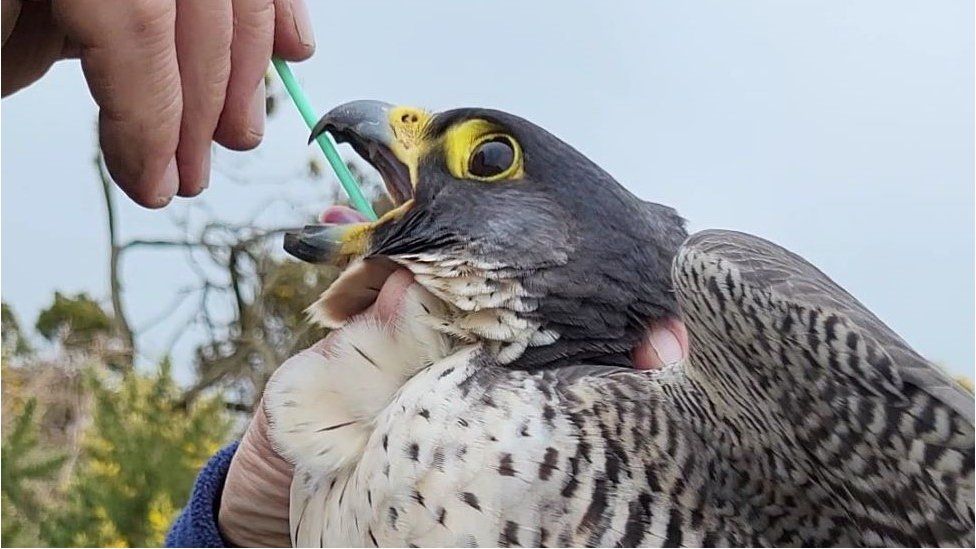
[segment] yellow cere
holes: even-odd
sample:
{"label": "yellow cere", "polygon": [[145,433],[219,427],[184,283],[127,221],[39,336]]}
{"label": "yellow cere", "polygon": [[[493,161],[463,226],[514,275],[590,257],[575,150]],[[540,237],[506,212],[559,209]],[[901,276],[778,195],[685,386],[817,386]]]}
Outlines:
{"label": "yellow cere", "polygon": [[343,261],[356,256],[362,255],[368,247],[369,238],[374,228],[375,222],[365,222],[363,223],[356,223],[344,226],[339,238],[340,242],[340,246],[338,252],[339,259]]}
{"label": "yellow cere", "polygon": [[412,186],[416,187],[418,178],[418,166],[421,156],[426,152],[428,145],[425,139],[425,130],[432,117],[430,113],[419,108],[398,106],[391,109],[389,115],[389,122],[394,135],[394,141],[390,149],[394,154],[408,169]]}
{"label": "yellow cere", "polygon": [[[519,144],[514,138],[503,132],[501,127],[481,119],[472,119],[460,123],[447,130],[444,140],[444,146],[445,156],[448,168],[454,177],[461,179],[468,179],[484,181],[495,181],[515,179],[524,176],[522,152]],[[500,136],[507,137],[514,149],[514,159],[511,166],[499,174],[489,177],[481,177],[471,174],[468,169],[470,158],[479,145],[484,142]]]}
{"label": "yellow cere", "polygon": [[341,227],[339,237],[339,247],[337,255],[337,261],[342,262],[354,257],[363,255],[369,247],[369,239],[376,228],[386,223],[399,219],[413,206],[414,200],[410,199],[399,206],[387,212],[376,221],[350,224]]}

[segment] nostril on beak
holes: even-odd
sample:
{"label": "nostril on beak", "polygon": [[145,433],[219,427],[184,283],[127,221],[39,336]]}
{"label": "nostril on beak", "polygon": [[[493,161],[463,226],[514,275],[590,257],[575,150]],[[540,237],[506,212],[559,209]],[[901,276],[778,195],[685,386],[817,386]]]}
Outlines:
{"label": "nostril on beak", "polygon": [[408,128],[414,131],[419,127],[423,125],[424,121],[429,117],[425,112],[420,109],[413,107],[398,107],[393,119],[405,128]]}

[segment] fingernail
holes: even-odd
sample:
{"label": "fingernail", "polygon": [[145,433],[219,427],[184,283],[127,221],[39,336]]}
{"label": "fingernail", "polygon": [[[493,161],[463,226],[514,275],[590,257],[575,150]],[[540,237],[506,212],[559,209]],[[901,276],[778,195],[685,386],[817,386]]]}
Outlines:
{"label": "fingernail", "polygon": [[179,177],[176,159],[174,157],[168,163],[161,179],[159,193],[154,201],[154,207],[163,207],[169,203],[177,192],[179,188]]}
{"label": "fingernail", "polygon": [[259,140],[263,137],[265,124],[266,104],[266,91],[263,79],[259,84],[256,89],[250,106],[248,131]]}
{"label": "fingernail", "polygon": [[209,187],[211,168],[211,150],[208,146],[201,163],[199,188],[201,192]]}
{"label": "fingernail", "polygon": [[208,148],[200,162],[200,167],[196,178],[192,179],[184,178],[181,182],[181,190],[178,194],[183,197],[191,198],[197,196],[209,187],[210,165],[210,152]]}
{"label": "fingernail", "polygon": [[303,46],[309,47],[313,47],[315,43],[314,35],[307,7],[304,1],[295,1],[292,5],[293,22],[300,41]]}
{"label": "fingernail", "polygon": [[679,362],[682,358],[682,349],[680,343],[677,338],[669,329],[662,327],[654,327],[649,335],[649,341],[660,360],[665,365],[670,365]]}

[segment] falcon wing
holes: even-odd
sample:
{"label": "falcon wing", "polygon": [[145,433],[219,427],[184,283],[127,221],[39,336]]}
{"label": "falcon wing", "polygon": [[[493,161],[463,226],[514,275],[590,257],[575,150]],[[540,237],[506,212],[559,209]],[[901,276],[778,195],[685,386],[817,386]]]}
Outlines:
{"label": "falcon wing", "polygon": [[675,289],[690,338],[691,355],[684,369],[684,379],[670,384],[675,404],[724,461],[742,473],[741,495],[751,497],[756,511],[755,523],[773,544],[973,545],[974,397],[914,351],[852,296],[799,256],[757,237],[729,231],[705,231],[688,238],[672,266]]}

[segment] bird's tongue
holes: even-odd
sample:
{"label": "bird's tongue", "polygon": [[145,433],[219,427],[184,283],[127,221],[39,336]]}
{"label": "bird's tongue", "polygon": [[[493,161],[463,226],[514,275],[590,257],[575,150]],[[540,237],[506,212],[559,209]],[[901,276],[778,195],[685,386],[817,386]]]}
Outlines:
{"label": "bird's tongue", "polygon": [[320,214],[319,219],[320,223],[340,225],[362,222],[368,221],[361,213],[347,206],[338,205],[334,205],[329,207]]}

